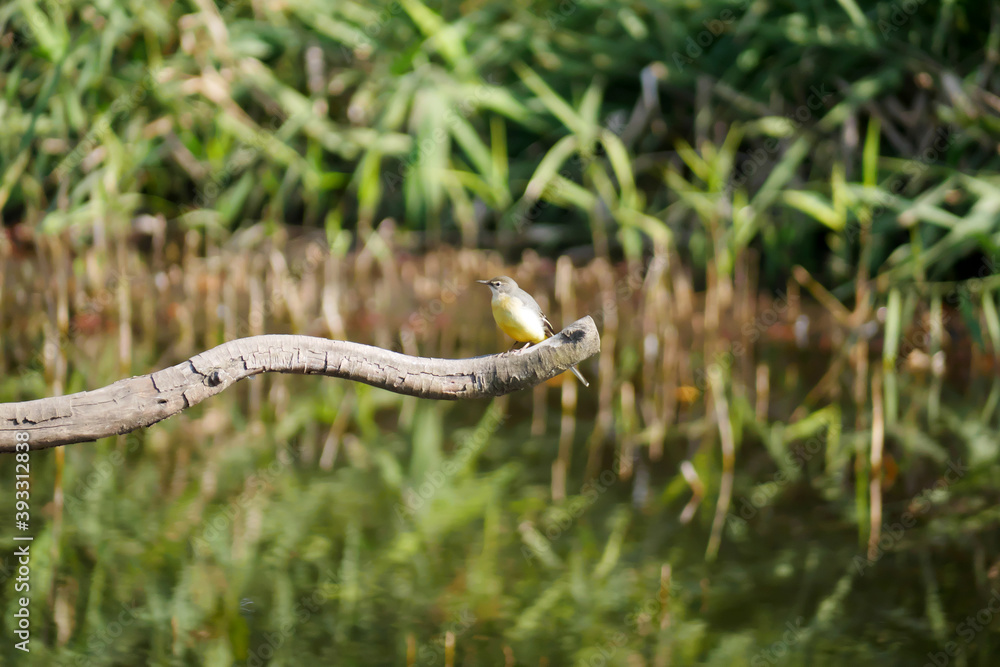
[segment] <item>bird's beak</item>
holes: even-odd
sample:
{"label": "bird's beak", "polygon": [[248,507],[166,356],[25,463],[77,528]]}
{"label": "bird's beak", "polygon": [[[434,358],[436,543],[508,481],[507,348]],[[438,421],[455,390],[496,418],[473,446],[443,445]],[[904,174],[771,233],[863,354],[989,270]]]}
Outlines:
{"label": "bird's beak", "polygon": [[487,280],[476,280],[476,282],[481,284],[488,285],[489,285],[489,281]]}

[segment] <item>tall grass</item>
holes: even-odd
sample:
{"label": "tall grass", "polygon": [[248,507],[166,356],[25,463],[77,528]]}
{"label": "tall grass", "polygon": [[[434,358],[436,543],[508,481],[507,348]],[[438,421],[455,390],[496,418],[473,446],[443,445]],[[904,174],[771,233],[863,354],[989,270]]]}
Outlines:
{"label": "tall grass", "polygon": [[995,252],[997,98],[992,55],[1000,25],[985,5],[816,4],[711,1],[694,8],[663,3],[522,3],[455,8],[410,0],[386,4],[290,2],[278,7],[236,3],[170,3],[140,8],[115,2],[102,9],[75,0],[25,1],[0,10],[4,126],[0,130],[0,211],[6,224],[22,222],[56,230],[74,224],[84,238],[102,239],[106,228],[125,228],[138,214],[160,214],[193,228],[233,227],[258,220],[357,230],[365,237],[386,216],[435,239],[516,249],[525,241],[562,247],[591,242],[597,254],[638,258],[644,246],[669,243],[702,267],[715,253],[724,268],[741,247],[760,249],[766,283],[776,287],[798,262],[848,291],[859,267],[888,281],[966,277],[969,261]]}

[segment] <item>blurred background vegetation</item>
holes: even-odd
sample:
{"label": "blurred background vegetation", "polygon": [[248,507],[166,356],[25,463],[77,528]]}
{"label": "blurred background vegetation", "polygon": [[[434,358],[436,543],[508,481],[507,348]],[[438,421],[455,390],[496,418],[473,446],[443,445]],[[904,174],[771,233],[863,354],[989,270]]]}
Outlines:
{"label": "blurred background vegetation", "polygon": [[[997,648],[998,532],[1000,205],[1000,9],[992,3],[811,1],[392,3],[17,0],[0,5],[0,401],[20,401],[88,389],[164,367],[233,337],[284,331],[345,338],[427,356],[474,356],[504,349],[476,280],[507,272],[536,295],[557,326],[591,313],[602,331],[602,353],[582,366],[593,388],[562,382],[485,404],[426,403],[327,379],[261,376],[147,431],[33,456],[32,655],[0,648],[16,664],[440,664],[987,665]],[[9,555],[0,574],[5,634],[15,608]],[[13,480],[13,461],[3,456],[0,475]]]}

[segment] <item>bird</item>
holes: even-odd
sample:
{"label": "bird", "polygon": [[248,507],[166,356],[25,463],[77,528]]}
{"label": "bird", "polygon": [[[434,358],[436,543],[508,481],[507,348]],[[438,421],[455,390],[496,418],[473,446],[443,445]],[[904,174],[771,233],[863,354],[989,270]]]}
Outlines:
{"label": "bird", "polygon": [[[488,286],[492,294],[491,306],[495,321],[501,330],[516,341],[511,350],[517,347],[517,343],[536,344],[541,342],[555,334],[553,327],[535,300],[525,291],[521,289],[513,279],[507,276],[500,276],[487,280],[475,281]],[[569,369],[586,388],[590,384],[574,366]]]}

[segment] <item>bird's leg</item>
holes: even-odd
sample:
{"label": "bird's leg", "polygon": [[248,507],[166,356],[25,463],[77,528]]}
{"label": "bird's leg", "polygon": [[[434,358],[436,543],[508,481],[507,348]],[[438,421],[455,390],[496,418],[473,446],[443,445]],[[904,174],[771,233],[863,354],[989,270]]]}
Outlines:
{"label": "bird's leg", "polygon": [[516,350],[521,343],[517,341],[516,340],[509,350],[504,353],[504,355],[510,354],[512,352]]}

